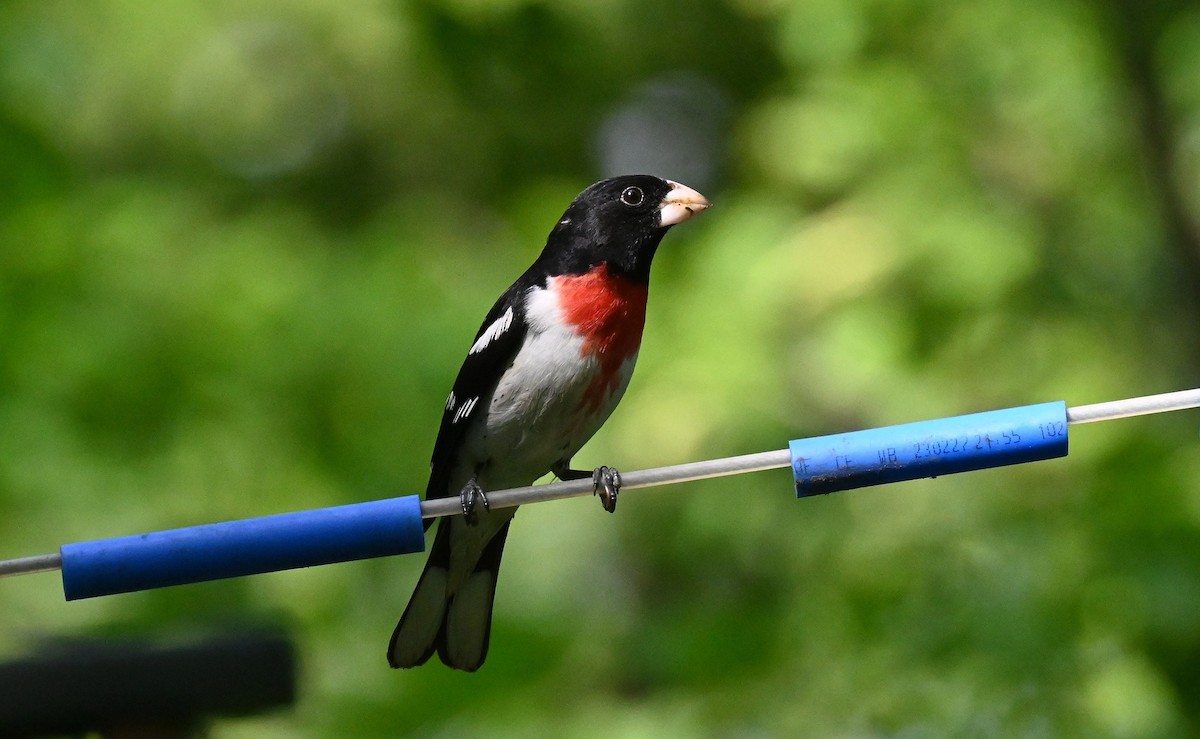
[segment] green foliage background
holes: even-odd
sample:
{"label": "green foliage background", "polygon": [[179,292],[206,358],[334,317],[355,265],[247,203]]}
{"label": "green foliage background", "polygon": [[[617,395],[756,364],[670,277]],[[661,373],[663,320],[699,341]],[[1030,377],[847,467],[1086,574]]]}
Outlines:
{"label": "green foliage background", "polygon": [[[1075,405],[1195,386],[1200,363],[1200,11],[1190,3],[1111,0],[807,0],[490,2],[92,3],[29,0],[0,4],[0,558],[47,552],[60,543],[419,492],[443,400],[473,331],[493,299],[530,261],[566,202],[602,174],[601,126],[651,82],[686,74],[720,100],[708,181],[694,182],[718,207],[669,235],[657,263],[640,366],[622,408],[576,461],[631,469],[782,447],[789,438],[1058,399]],[[419,555],[64,604],[54,576],[0,582],[0,653],[21,656],[45,639],[74,635],[180,637],[235,623],[271,623],[292,630],[303,659],[302,695],[293,712],[216,723],[214,736],[1160,736],[1200,732],[1200,461],[1195,413],[1077,427],[1069,459],[796,501],[786,470],[628,495],[613,518],[588,499],[524,508],[510,538],[488,665],[471,677],[436,666],[390,672],[383,649],[422,563]]]}

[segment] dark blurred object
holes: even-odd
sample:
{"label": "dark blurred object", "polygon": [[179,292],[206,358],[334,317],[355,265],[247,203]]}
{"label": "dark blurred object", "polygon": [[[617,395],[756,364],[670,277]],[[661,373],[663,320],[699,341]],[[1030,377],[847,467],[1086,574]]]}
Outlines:
{"label": "dark blurred object", "polygon": [[205,719],[214,716],[247,716],[294,703],[296,664],[292,643],[280,634],[266,633],[218,635],[187,644],[166,646],[138,641],[86,641],[58,642],[33,657],[0,665],[0,737],[26,737],[97,732],[106,737],[177,737],[205,735]]}
{"label": "dark blurred object", "polygon": [[730,103],[728,97],[710,80],[697,74],[677,72],[659,76],[640,85],[631,98],[608,116],[599,129],[597,142],[603,176],[633,173],[645,173],[689,183],[705,192],[713,189],[727,149]]}

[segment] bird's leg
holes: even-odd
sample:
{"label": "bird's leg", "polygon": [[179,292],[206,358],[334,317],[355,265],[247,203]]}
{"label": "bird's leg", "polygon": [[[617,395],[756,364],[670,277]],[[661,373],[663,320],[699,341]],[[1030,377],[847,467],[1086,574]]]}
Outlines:
{"label": "bird's leg", "polygon": [[477,476],[473,476],[462,489],[460,493],[460,500],[465,522],[472,527],[478,523],[478,515],[476,509],[477,503],[482,503],[484,509],[490,511],[490,507],[486,496],[477,481]]}
{"label": "bird's leg", "polygon": [[621,485],[621,476],[617,469],[606,466],[600,466],[593,471],[592,477],[594,488],[594,494],[599,494],[603,507],[607,512],[614,513],[617,505],[617,498]]}
{"label": "bird's leg", "polygon": [[593,494],[600,497],[604,510],[610,513],[615,512],[618,495],[621,485],[621,476],[617,469],[606,466],[601,466],[589,471],[571,469],[568,462],[560,462],[551,470],[561,481],[591,478],[593,482]]}

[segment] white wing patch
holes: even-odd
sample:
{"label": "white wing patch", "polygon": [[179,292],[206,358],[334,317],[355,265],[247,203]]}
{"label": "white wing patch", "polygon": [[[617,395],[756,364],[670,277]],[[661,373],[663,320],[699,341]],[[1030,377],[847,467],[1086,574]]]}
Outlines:
{"label": "white wing patch", "polygon": [[463,402],[456,412],[452,420],[452,423],[457,423],[468,417],[475,407],[479,399],[478,397],[474,397]]}
{"label": "white wing patch", "polygon": [[511,305],[503,315],[494,322],[483,332],[470,349],[468,354],[475,354],[483,350],[493,341],[509,329],[514,318],[514,313]]}

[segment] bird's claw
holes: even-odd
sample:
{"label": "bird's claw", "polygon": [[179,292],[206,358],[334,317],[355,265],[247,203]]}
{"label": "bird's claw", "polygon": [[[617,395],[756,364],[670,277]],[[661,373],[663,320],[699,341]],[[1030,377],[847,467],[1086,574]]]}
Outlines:
{"label": "bird's claw", "polygon": [[460,502],[465,522],[472,526],[478,523],[477,504],[482,503],[484,509],[490,511],[490,507],[486,495],[476,481],[472,479],[463,488],[460,493]]}
{"label": "bird's claw", "polygon": [[594,489],[593,494],[600,496],[604,510],[610,513],[615,512],[620,488],[622,483],[620,473],[614,468],[606,466],[600,466],[593,471],[592,478]]}

